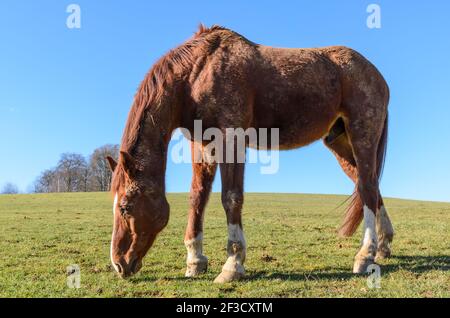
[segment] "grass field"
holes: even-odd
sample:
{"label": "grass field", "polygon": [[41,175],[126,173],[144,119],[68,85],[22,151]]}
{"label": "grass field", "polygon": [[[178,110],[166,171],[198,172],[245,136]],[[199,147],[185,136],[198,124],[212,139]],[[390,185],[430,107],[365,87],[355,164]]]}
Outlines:
{"label": "grass field", "polygon": [[[396,231],[393,247],[393,258],[382,262],[381,289],[368,289],[365,277],[351,274],[352,260],[359,246],[360,233],[349,239],[338,238],[335,233],[342,216],[342,209],[334,210],[346,197],[340,196],[283,194],[246,194],[244,208],[244,224],[248,247],[246,266],[248,275],[244,281],[223,285],[212,284],[226,258],[226,222],[218,194],[213,195],[208,206],[205,221],[205,253],[209,259],[208,273],[196,279],[184,279],[185,253],[183,237],[188,205],[187,194],[170,194],[171,212],[170,222],[144,260],[144,267],[138,275],[128,280],[119,279],[113,272],[109,260],[109,247],[112,223],[112,201],[109,193],[75,193],[68,194],[0,195],[0,296],[5,297],[450,297],[450,203],[437,203],[387,199],[386,204]],[[81,269],[81,288],[73,289],[66,287],[66,266],[77,263]]]}

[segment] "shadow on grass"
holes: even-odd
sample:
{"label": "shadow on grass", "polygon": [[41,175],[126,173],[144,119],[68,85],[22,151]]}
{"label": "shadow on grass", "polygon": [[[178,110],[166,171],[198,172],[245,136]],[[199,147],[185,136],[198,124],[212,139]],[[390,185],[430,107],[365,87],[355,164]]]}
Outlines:
{"label": "shadow on grass", "polygon": [[[401,255],[399,256],[394,256],[389,260],[395,264],[380,264],[381,268],[384,273],[392,273],[403,270],[418,274],[434,270],[441,271],[450,271],[450,256],[446,255],[414,256]],[[247,275],[245,280],[261,279],[265,279],[269,280],[278,279],[286,281],[300,281],[323,280],[348,280],[358,276],[360,277],[365,276],[365,274],[361,275],[353,274],[350,269],[334,268],[329,268],[322,271],[307,273],[279,272],[270,272],[264,271],[254,272]]]}
{"label": "shadow on grass", "polygon": [[302,281],[325,280],[348,280],[355,277],[355,274],[352,273],[350,269],[335,271],[338,269],[330,269],[330,271],[315,272],[305,273],[281,272],[269,272],[263,271],[251,272],[246,275],[244,281],[259,280],[272,280],[295,281]]}
{"label": "shadow on grass", "polygon": [[[302,273],[285,272],[263,271],[249,271],[241,282],[250,282],[256,280],[272,280],[295,281],[331,280],[347,280],[356,276],[349,270],[339,272],[335,272],[336,268],[333,272],[324,272]],[[130,278],[130,282],[136,283],[147,282],[152,282],[164,280],[175,282],[175,281],[182,282],[196,281],[203,280],[212,281],[214,277],[203,276],[195,278],[187,278],[181,275],[179,276],[159,277],[143,275]]]}
{"label": "shadow on grass", "polygon": [[[357,277],[363,277],[366,275],[357,275],[352,273],[350,268],[326,268],[321,271],[311,272],[267,271],[248,271],[242,282],[246,282],[256,280],[272,280],[295,281],[334,280],[342,281],[351,279]],[[400,255],[391,257],[390,262],[394,262],[394,264],[380,264],[381,268],[384,273],[394,273],[400,270],[405,270],[414,273],[422,273],[434,270],[445,271],[450,271],[450,256],[445,255],[415,256]],[[139,283],[140,282],[154,282],[160,280],[177,281],[212,280],[207,275],[196,278],[187,278],[182,275],[178,276],[169,276],[142,275],[130,278],[131,282]]]}
{"label": "shadow on grass", "polygon": [[191,281],[205,280],[215,279],[207,276],[208,275],[204,275],[194,278],[189,278],[180,273],[180,275],[176,276],[159,276],[144,274],[140,274],[140,275],[129,278],[129,281],[133,283],[149,282],[153,282],[153,283],[157,282],[166,281],[176,282]]}
{"label": "shadow on grass", "polygon": [[389,264],[381,265],[385,272],[395,272],[402,269],[414,273],[422,273],[434,270],[445,271],[450,271],[450,256],[446,255],[411,256],[403,255],[397,256],[392,256],[391,260],[397,262],[394,264]]}

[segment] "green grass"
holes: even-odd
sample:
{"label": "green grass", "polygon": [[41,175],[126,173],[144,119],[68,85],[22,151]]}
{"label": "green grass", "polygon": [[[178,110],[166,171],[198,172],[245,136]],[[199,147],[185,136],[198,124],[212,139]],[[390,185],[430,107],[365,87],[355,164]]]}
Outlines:
{"label": "green grass", "polygon": [[[342,209],[333,211],[346,197],[339,196],[282,194],[246,194],[244,209],[244,224],[248,247],[246,264],[247,276],[244,281],[223,285],[212,284],[214,277],[219,273],[226,258],[226,222],[218,194],[213,195],[208,205],[205,221],[204,250],[209,259],[208,273],[196,279],[184,279],[185,257],[183,238],[188,206],[187,194],[170,194],[171,212],[170,222],[144,260],[144,267],[138,275],[128,280],[119,279],[113,272],[109,260],[109,247],[112,223],[112,199],[108,193],[78,193],[70,194],[0,195],[0,296],[5,297],[450,297],[450,204],[387,199],[386,204],[396,231],[393,247],[393,258],[382,262],[381,290],[368,289],[365,277],[351,274],[353,257],[359,247],[360,233],[349,239],[336,237],[336,229],[342,218]],[[77,263],[81,269],[81,289],[71,289],[66,286],[66,266]]]}

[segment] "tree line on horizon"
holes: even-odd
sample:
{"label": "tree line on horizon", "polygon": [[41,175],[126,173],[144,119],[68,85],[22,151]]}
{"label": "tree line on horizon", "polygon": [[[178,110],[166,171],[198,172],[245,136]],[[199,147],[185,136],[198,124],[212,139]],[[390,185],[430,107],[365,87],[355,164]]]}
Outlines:
{"label": "tree line on horizon", "polygon": [[106,157],[109,156],[117,160],[119,152],[119,145],[115,145],[107,144],[94,150],[92,154],[86,158],[82,155],[77,153],[62,153],[56,167],[44,170],[34,183],[33,188],[33,192],[38,193],[68,192],[85,192],[108,191],[110,187],[112,175]]}

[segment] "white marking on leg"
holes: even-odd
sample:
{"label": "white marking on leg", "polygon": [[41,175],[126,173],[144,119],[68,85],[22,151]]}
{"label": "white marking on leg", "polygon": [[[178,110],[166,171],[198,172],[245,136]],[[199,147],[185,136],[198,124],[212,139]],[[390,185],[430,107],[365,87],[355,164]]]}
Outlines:
{"label": "white marking on leg", "polygon": [[237,272],[244,275],[245,271],[243,264],[245,260],[246,250],[246,243],[243,231],[239,224],[229,224],[228,227],[228,248],[227,246],[228,257],[226,262],[223,267],[223,271]]}
{"label": "white marking on leg", "polygon": [[376,228],[376,221],[374,212],[369,208],[368,208],[365,204],[363,208],[364,214],[364,232],[362,245],[366,247],[368,247],[372,245],[376,246],[377,241]]}
{"label": "white marking on leg", "polygon": [[237,242],[241,242],[245,249],[246,246],[246,243],[243,231],[240,225],[238,224],[229,224],[228,227],[228,238],[230,241]]}
{"label": "white marking on leg", "polygon": [[113,260],[113,244],[114,226],[114,220],[115,212],[118,200],[118,195],[116,192],[114,199],[113,207],[112,211],[113,213],[113,230],[111,238],[110,251],[110,257],[112,265],[116,272],[119,272],[118,268]]}
{"label": "white marking on leg", "polygon": [[190,240],[188,240],[184,242],[187,250],[187,264],[194,264],[198,263],[198,261],[202,259],[203,253],[203,234],[201,231],[196,237]]}
{"label": "white marking on leg", "polygon": [[370,210],[365,204],[363,208],[364,218],[364,225],[362,245],[359,251],[355,257],[355,260],[353,268],[353,273],[365,273],[369,265],[373,263],[375,257],[377,246],[376,223],[375,219],[375,215],[371,209]]}

